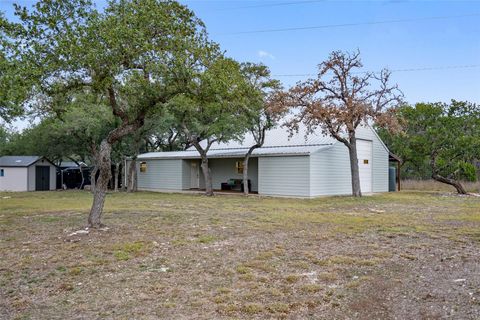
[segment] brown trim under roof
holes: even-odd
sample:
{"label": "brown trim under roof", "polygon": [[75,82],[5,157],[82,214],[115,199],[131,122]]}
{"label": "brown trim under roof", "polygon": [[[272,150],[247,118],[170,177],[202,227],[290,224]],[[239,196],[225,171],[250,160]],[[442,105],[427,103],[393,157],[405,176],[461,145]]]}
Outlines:
{"label": "brown trim under roof", "polygon": [[394,161],[402,163],[402,159],[398,156],[394,154],[391,152],[389,152],[389,161]]}

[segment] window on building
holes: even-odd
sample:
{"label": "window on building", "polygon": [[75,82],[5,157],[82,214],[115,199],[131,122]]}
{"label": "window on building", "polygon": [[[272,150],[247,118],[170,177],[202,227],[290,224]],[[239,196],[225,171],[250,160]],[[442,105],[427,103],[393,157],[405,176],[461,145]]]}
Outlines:
{"label": "window on building", "polygon": [[364,159],[363,162],[364,164],[368,164],[369,162],[369,160],[368,159]]}
{"label": "window on building", "polygon": [[0,177],[3,177],[4,175],[4,169],[0,169]]}
{"label": "window on building", "polygon": [[243,161],[237,161],[236,164],[236,170],[237,174],[243,174],[243,168],[244,170]]}
{"label": "window on building", "polygon": [[143,173],[147,171],[147,163],[145,162],[141,162],[140,165],[140,172],[142,172]]}

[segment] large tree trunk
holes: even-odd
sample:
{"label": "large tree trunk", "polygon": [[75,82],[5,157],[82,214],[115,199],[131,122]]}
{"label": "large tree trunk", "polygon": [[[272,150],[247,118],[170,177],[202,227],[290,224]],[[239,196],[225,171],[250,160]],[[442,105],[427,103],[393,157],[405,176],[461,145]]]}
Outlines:
{"label": "large tree trunk", "polygon": [[200,145],[198,137],[192,135],[188,129],[185,124],[182,124],[183,130],[188,139],[189,143],[193,145],[201,156],[201,166],[205,182],[205,188],[206,190],[205,195],[210,196],[214,196],[213,188],[213,184],[212,180],[211,173],[209,166],[207,153],[213,143],[218,140],[214,139],[214,140],[207,139],[207,146],[204,148]]}
{"label": "large tree trunk", "polygon": [[101,218],[103,210],[104,204],[109,182],[111,177],[111,154],[112,146],[105,138],[100,145],[100,149],[98,154],[97,165],[100,171],[99,177],[95,186],[93,203],[90,212],[88,219],[88,226],[93,228],[97,228],[102,227]]}
{"label": "large tree trunk", "polygon": [[100,171],[100,174],[95,186],[93,203],[91,209],[88,219],[88,226],[94,228],[98,228],[102,226],[101,220],[104,204],[109,182],[111,178],[111,159],[112,145],[128,134],[136,130],[143,125],[143,121],[139,120],[133,124],[128,124],[118,127],[110,132],[107,138],[102,141],[100,145],[99,151],[96,155],[96,165]]}
{"label": "large tree trunk", "polygon": [[259,131],[257,135],[253,134],[254,138],[256,135],[256,144],[250,147],[244,158],[243,178],[244,194],[244,195],[248,195],[250,191],[248,185],[248,165],[250,157],[254,150],[263,146],[265,139],[266,132],[267,128],[267,126],[262,126],[260,131]]}
{"label": "large tree trunk", "polygon": [[257,145],[252,146],[247,153],[244,158],[243,165],[243,181],[244,191],[244,195],[248,195],[250,191],[248,185],[248,165],[250,157],[253,152],[256,148],[260,147],[261,146],[257,144]]}
{"label": "large tree trunk", "polygon": [[102,226],[101,221],[101,216],[102,214],[109,181],[111,177],[111,154],[113,145],[127,135],[137,130],[143,126],[147,108],[143,109],[132,122],[130,121],[128,116],[123,109],[118,106],[113,85],[108,88],[109,99],[113,114],[122,120],[122,124],[111,131],[109,133],[106,138],[102,140],[98,153],[94,152],[97,156],[97,165],[100,171],[100,175],[97,181],[94,193],[94,199],[88,219],[88,226],[95,228]]}
{"label": "large tree trunk", "polygon": [[442,176],[436,173],[433,173],[432,176],[433,179],[442,183],[448,184],[454,187],[456,187],[455,188],[459,194],[467,194],[467,193],[462,184],[459,182],[453,179],[450,179]]}
{"label": "large tree trunk", "polygon": [[453,186],[457,191],[460,194],[467,194],[467,193],[463,186],[459,181],[445,177],[441,176],[438,172],[439,171],[436,164],[436,154],[434,151],[431,156],[430,163],[432,171],[432,178],[437,181],[443,183]]}
{"label": "large tree trunk", "polygon": [[248,195],[250,191],[248,185],[248,166],[250,155],[248,155],[244,158],[243,165],[243,191],[244,195]]}
{"label": "large tree trunk", "polygon": [[355,197],[360,197],[362,196],[360,184],[359,168],[357,150],[356,138],[354,134],[350,138],[348,149],[349,149],[349,155],[351,172],[352,194]]}
{"label": "large tree trunk", "polygon": [[204,177],[206,190],[205,195],[209,196],[213,196],[214,195],[213,188],[213,184],[212,180],[211,173],[208,162],[208,158],[206,154],[202,154],[201,166]]}
{"label": "large tree trunk", "polygon": [[98,171],[98,167],[95,165],[92,170],[90,175],[91,177],[91,192],[93,193],[95,191],[96,183],[96,175]]}

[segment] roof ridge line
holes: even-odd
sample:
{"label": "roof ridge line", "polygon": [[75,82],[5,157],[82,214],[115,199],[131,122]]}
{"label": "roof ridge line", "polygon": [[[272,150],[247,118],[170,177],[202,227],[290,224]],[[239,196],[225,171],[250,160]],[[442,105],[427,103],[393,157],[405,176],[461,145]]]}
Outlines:
{"label": "roof ridge line", "polygon": [[[303,147],[320,146],[331,145],[334,143],[321,143],[319,144],[313,144],[293,145],[282,145],[268,146],[264,146],[258,148],[264,148],[266,149],[269,148],[271,149],[276,148],[294,148]],[[235,148],[231,147],[233,148],[210,148],[210,150],[235,150],[248,149],[251,147],[241,147]],[[192,150],[188,150],[186,151],[190,151]]]}

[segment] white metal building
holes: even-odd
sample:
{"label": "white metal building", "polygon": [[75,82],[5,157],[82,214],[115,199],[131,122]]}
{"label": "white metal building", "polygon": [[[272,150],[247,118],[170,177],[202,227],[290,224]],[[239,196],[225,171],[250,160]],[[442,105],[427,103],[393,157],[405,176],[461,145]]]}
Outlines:
{"label": "white metal building", "polygon": [[[344,195],[351,194],[351,175],[348,150],[342,143],[319,132],[305,136],[305,128],[292,137],[286,129],[280,127],[267,132],[264,146],[255,150],[250,160],[248,172],[252,191],[262,195],[297,197],[313,197],[325,195]],[[200,166],[200,155],[193,147],[185,151],[143,153],[138,157],[137,166],[138,189],[153,191],[173,191],[201,189],[205,187],[203,175]],[[357,142],[361,187],[362,193],[388,192],[388,179],[389,151],[371,126],[357,128]],[[242,142],[213,144],[208,153],[214,189],[219,191],[222,184],[231,179],[242,179],[242,172],[239,165],[248,149],[253,143],[253,138],[247,135]]]}
{"label": "white metal building", "polygon": [[33,191],[56,190],[56,167],[49,161],[46,158],[37,156],[4,156],[0,158],[0,191]]}

